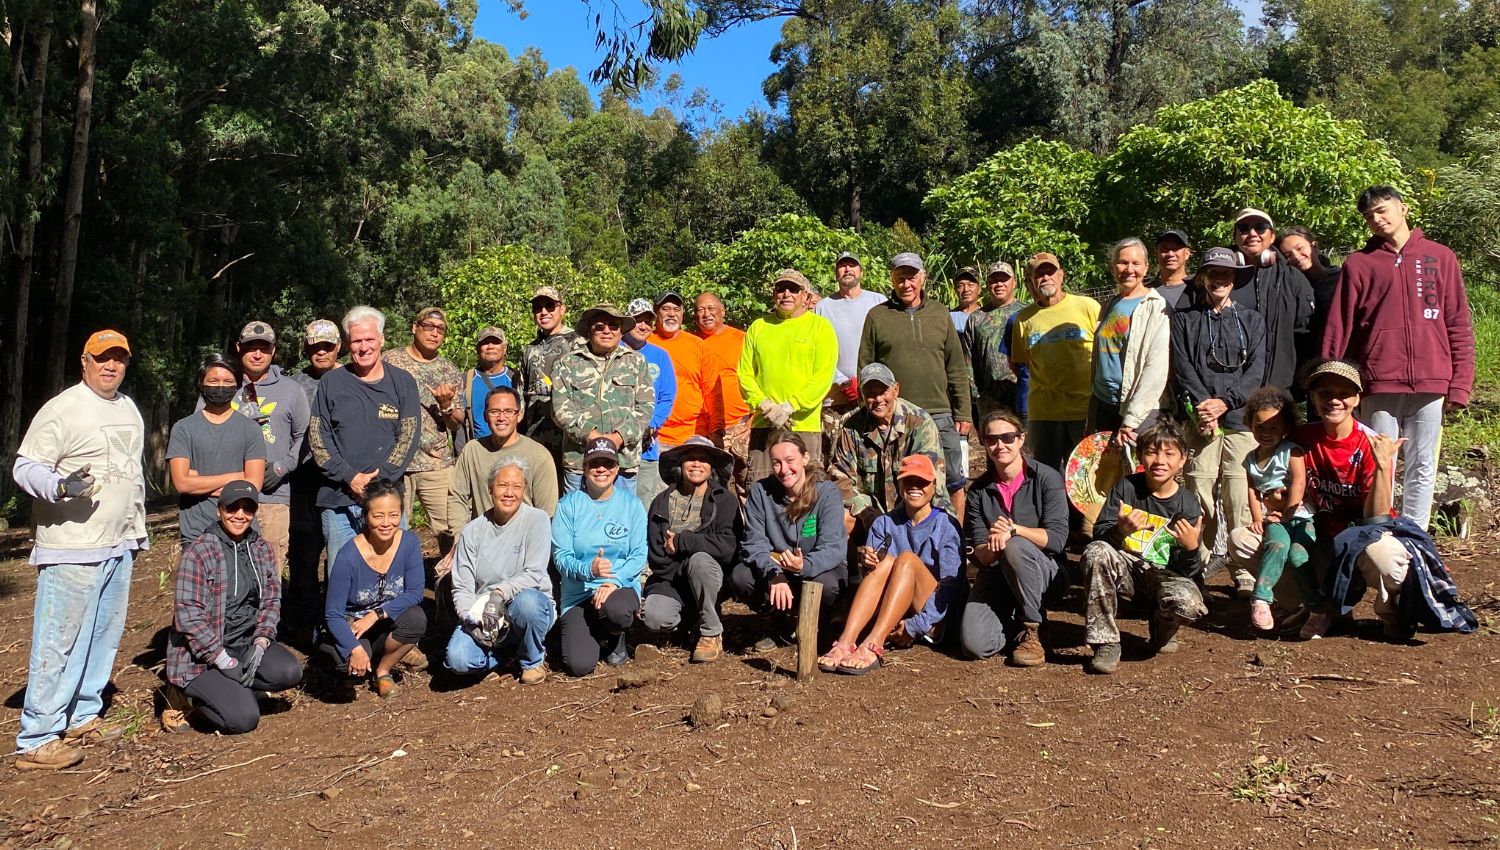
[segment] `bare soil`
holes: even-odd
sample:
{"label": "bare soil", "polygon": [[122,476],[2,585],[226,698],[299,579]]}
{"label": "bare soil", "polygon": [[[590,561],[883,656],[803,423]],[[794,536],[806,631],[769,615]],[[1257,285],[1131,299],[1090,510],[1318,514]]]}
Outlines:
{"label": "bare soil", "polygon": [[[888,654],[886,667],[862,678],[824,675],[799,684],[791,647],[756,656],[745,648],[761,635],[746,609],[729,606],[729,654],[713,665],[691,666],[679,645],[644,648],[627,668],[522,689],[512,677],[481,683],[434,672],[406,674],[400,694],[384,702],[363,688],[353,702],[330,702],[326,676],[312,675],[302,689],[268,701],[260,730],[246,736],[162,735],[153,713],[178,545],[165,535],[135,567],[127,629],[117,665],[111,715],[139,720],[124,741],[90,745],[79,769],[49,775],[0,765],[0,847],[396,847],[655,848],[972,847],[1500,847],[1500,568],[1500,537],[1443,543],[1449,565],[1485,627],[1476,635],[1424,634],[1408,646],[1384,643],[1367,607],[1353,632],[1310,643],[1249,636],[1246,603],[1229,598],[1224,577],[1210,582],[1210,618],[1185,632],[1181,653],[1147,659],[1144,620],[1126,621],[1125,664],[1109,678],[1084,674],[1080,596],[1069,597],[1051,634],[1051,663],[1032,670],[965,661],[925,648]],[[34,578],[23,559],[0,563],[0,734],[15,734],[25,685]],[[716,696],[721,717],[697,729],[688,719],[695,703],[707,711]],[[438,667],[442,640],[424,647]]]}

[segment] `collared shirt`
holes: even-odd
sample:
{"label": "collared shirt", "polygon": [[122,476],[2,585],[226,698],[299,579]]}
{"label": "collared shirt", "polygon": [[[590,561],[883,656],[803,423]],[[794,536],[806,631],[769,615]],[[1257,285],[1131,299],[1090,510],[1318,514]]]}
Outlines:
{"label": "collared shirt", "polygon": [[[931,415],[908,400],[897,398],[890,425],[883,430],[866,408],[862,407],[846,416],[834,438],[828,466],[831,478],[839,487],[847,510],[856,515],[873,506],[882,514],[903,505],[896,476],[903,458],[913,454],[924,454],[933,460],[939,481],[945,480],[945,467],[939,431]],[[933,504],[951,514],[953,509],[946,488],[938,487]]]}

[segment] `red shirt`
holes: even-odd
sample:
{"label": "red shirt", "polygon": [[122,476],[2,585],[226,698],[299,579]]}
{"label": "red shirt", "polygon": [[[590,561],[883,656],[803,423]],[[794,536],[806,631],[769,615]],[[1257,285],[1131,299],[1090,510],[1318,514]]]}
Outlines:
{"label": "red shirt", "polygon": [[1300,426],[1294,433],[1292,439],[1303,448],[1307,477],[1307,485],[1304,500],[1315,515],[1315,522],[1320,536],[1326,535],[1328,540],[1351,524],[1365,518],[1366,499],[1373,486],[1376,467],[1371,437],[1375,432],[1357,421],[1354,431],[1342,440],[1329,436],[1321,423],[1310,423]]}

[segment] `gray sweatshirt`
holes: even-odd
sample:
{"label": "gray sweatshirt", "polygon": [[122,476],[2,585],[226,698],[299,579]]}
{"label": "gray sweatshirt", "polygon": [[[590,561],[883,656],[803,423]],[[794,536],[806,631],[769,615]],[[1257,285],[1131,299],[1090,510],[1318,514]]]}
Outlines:
{"label": "gray sweatshirt", "polygon": [[468,522],[463,528],[456,542],[452,570],[454,604],[459,617],[465,618],[477,599],[495,589],[499,589],[508,601],[523,589],[534,588],[552,598],[553,589],[548,570],[551,548],[550,520],[544,511],[523,503],[515,515],[504,525],[497,524],[488,512]]}

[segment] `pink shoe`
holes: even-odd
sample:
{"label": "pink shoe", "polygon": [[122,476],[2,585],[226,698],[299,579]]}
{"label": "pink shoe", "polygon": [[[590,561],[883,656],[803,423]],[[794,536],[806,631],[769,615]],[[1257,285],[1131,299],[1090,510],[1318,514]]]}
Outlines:
{"label": "pink shoe", "polygon": [[1270,631],[1274,629],[1274,621],[1269,603],[1261,600],[1255,600],[1251,602],[1250,613],[1250,620],[1253,627],[1261,631]]}

